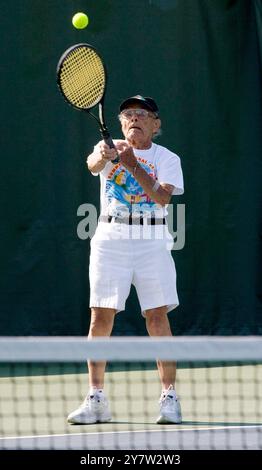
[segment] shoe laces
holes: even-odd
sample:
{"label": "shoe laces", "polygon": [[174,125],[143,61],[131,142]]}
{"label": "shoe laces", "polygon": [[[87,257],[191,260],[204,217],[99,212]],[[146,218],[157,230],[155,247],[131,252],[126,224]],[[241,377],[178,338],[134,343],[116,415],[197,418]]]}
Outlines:
{"label": "shoe laces", "polygon": [[173,396],[167,395],[166,394],[162,394],[159,400],[159,402],[161,405],[170,403],[176,400]]}
{"label": "shoe laces", "polygon": [[172,385],[170,385],[167,390],[163,391],[162,392],[159,401],[160,404],[169,403],[170,403],[174,400],[176,401],[177,398],[175,396],[171,395],[168,394],[168,391],[174,389]]}
{"label": "shoe laces", "polygon": [[106,401],[106,397],[103,395],[104,396],[99,396],[98,392],[93,394],[88,394],[85,399],[82,405],[83,407],[87,407],[91,402],[101,403],[104,403]]}

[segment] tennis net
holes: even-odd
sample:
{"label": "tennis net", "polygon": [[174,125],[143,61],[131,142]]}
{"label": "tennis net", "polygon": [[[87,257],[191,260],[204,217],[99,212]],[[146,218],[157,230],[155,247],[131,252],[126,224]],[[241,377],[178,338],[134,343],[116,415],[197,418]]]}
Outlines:
{"label": "tennis net", "polygon": [[[212,337],[202,336],[167,338],[124,337],[100,338],[90,341],[80,337],[0,337],[0,449],[88,449],[93,450],[100,449],[154,449],[199,449],[204,450],[227,449],[262,449],[262,337]],[[112,417],[111,422],[89,425],[69,425],[66,416],[82,403],[88,391],[87,359],[96,361],[107,360],[105,379],[105,392],[109,400]],[[181,424],[155,424],[159,411],[160,383],[155,360],[178,361],[176,391],[181,403],[183,420]]]}

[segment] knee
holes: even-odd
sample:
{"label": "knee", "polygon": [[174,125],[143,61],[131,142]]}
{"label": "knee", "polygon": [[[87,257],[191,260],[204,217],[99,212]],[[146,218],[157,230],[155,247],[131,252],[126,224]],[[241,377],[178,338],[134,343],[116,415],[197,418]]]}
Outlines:
{"label": "knee", "polygon": [[112,329],[114,321],[115,311],[112,309],[92,309],[91,316],[90,326],[89,331],[89,337],[98,336],[106,336],[111,334]]}
{"label": "knee", "polygon": [[151,336],[159,336],[164,335],[166,334],[169,323],[167,316],[167,313],[163,311],[159,311],[158,309],[152,309],[146,313],[146,325],[148,332]]}

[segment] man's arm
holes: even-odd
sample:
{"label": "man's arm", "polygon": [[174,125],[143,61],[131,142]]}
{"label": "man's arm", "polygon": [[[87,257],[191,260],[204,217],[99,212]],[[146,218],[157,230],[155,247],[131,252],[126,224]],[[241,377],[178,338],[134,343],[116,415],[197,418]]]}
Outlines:
{"label": "man's arm", "polygon": [[90,172],[95,173],[100,173],[104,168],[107,162],[100,154],[95,151],[87,157],[87,166]]}
{"label": "man's arm", "polygon": [[151,199],[162,206],[164,206],[170,202],[174,186],[169,184],[162,183],[158,183],[139,165],[137,165],[134,176],[137,181]]}
{"label": "man's arm", "polygon": [[162,183],[157,182],[140,166],[135,157],[132,148],[128,146],[128,148],[119,153],[121,162],[133,175],[137,181],[144,190],[147,195],[154,201],[162,206],[169,204],[172,194],[174,187],[173,185]]}
{"label": "man's arm", "polygon": [[108,162],[115,159],[117,156],[117,150],[122,150],[127,147],[126,141],[118,139],[113,141],[117,148],[110,148],[103,140],[98,143],[95,147],[93,153],[87,157],[87,165],[89,170],[93,173],[100,173],[104,168],[107,163]]}
{"label": "man's arm", "polygon": [[99,173],[103,170],[107,163],[107,162],[115,159],[117,155],[116,150],[115,148],[109,148],[109,147],[104,141],[100,141],[96,146],[92,154],[90,154],[87,158],[87,166],[91,173]]}

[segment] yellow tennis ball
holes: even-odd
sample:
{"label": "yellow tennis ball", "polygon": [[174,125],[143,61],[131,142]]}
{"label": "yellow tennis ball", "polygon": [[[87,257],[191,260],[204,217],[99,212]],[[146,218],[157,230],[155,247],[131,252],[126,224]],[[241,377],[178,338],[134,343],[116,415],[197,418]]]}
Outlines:
{"label": "yellow tennis ball", "polygon": [[89,22],[89,18],[88,17],[85,13],[79,12],[73,16],[72,21],[73,26],[77,29],[83,29],[87,26]]}

